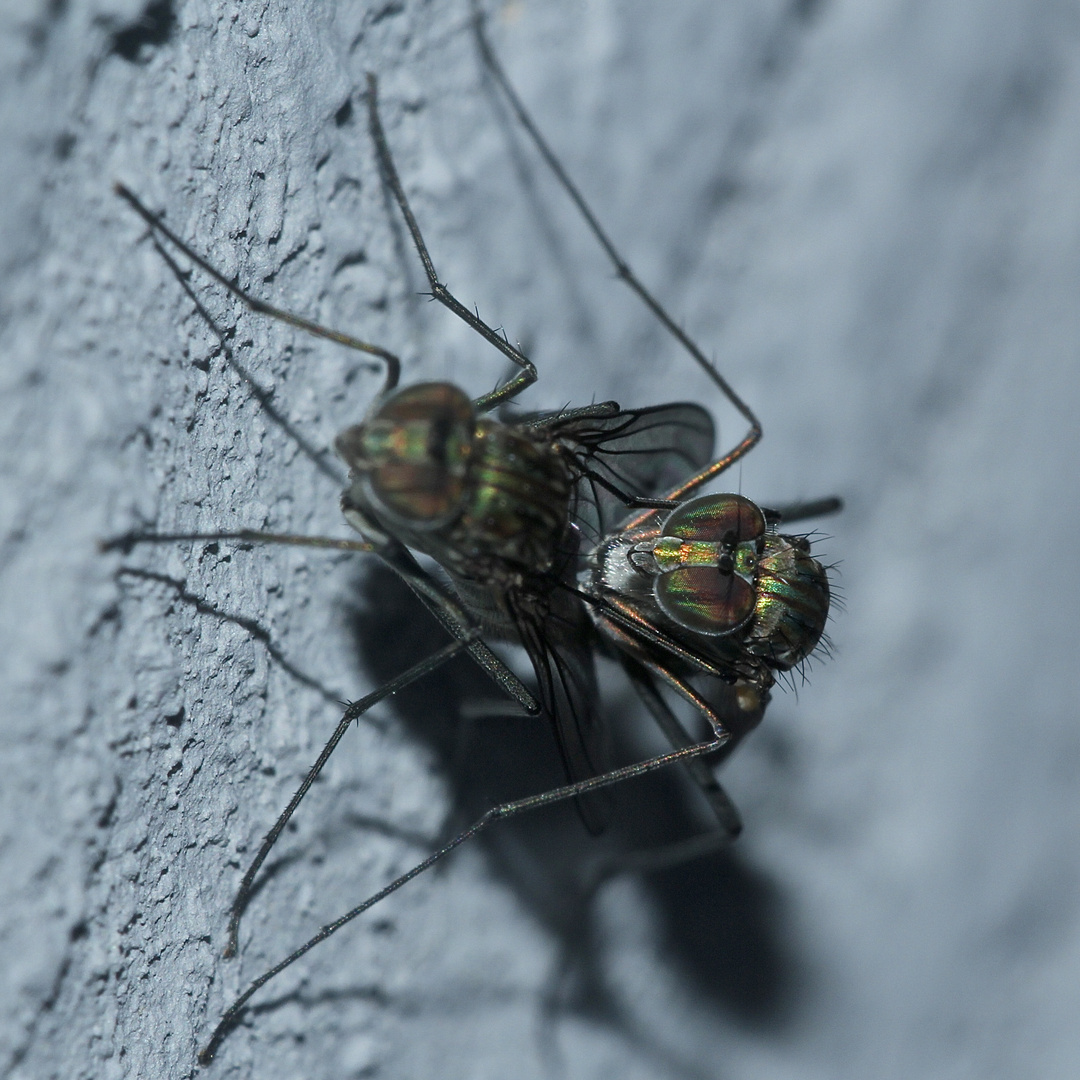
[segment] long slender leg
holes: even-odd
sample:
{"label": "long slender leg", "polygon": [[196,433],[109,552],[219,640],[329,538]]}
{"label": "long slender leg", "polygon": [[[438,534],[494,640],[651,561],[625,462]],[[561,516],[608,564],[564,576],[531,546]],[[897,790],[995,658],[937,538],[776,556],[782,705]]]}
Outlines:
{"label": "long slender leg", "polygon": [[378,702],[434,670],[463,650],[468,650],[476,661],[503,690],[529,712],[538,713],[539,706],[529,691],[478,637],[478,630],[469,624],[467,616],[413,560],[405,549],[383,548],[365,540],[340,540],[329,538],[240,530],[232,532],[153,534],[129,534],[101,543],[102,551],[128,550],[136,544],[187,541],[211,542],[225,540],[274,543],[379,554],[403,579],[456,640],[396,678],[347,708],[336,730],[299,789],[264,840],[255,858],[245,874],[231,908],[225,956],[235,955],[239,922],[249,900],[255,877],[288,821],[351,724]]}
{"label": "long slender leg", "polygon": [[788,524],[803,520],[835,514],[843,510],[843,500],[837,496],[832,496],[798,503],[783,505],[776,508],[774,512],[778,515],[780,524]]}
{"label": "long slender leg", "polygon": [[182,271],[170,254],[155,236],[154,245],[161,257],[170,268],[200,316],[210,327],[218,338],[225,362],[247,385],[263,410],[288,436],[324,475],[339,487],[344,484],[345,478],[342,470],[331,463],[329,453],[312,445],[279,410],[271,400],[271,395],[262,387],[236,358],[228,342],[228,335],[219,325],[199,299],[189,281],[189,275]]}
{"label": "long slender leg", "polygon": [[720,374],[694,341],[679,327],[661,304],[641,282],[615,247],[593,212],[540,131],[517,94],[487,40],[483,14],[474,2],[474,29],[480,56],[520,122],[542,157],[582,216],[590,230],[610,260],[617,274],[642,301],[664,327],[683,347],[750,425],[748,432],[735,447],[666,495],[669,500],[682,499],[741,459],[761,438],[762,428],[755,414]]}
{"label": "long slender leg", "polygon": [[443,586],[423,570],[403,545],[379,544],[366,540],[352,540],[263,532],[254,529],[204,533],[130,533],[101,542],[98,547],[103,553],[117,550],[127,553],[136,544],[187,541],[214,542],[228,540],[253,543],[272,543],[323,549],[376,554],[399,575],[454,638],[465,642],[470,654],[489,677],[530,714],[539,714],[540,707],[534,696],[484,642],[475,638],[472,621],[460,604]]}
{"label": "long slender leg", "polygon": [[538,378],[535,366],[522,352],[480,318],[457,300],[440,280],[406,196],[393,160],[378,111],[378,85],[376,75],[367,73],[367,101],[370,130],[384,177],[400,209],[429,282],[432,297],[445,306],[508,358],[521,370],[507,383],[474,401],[478,411],[485,412],[515,397]]}
{"label": "long slender leg", "polygon": [[438,668],[467,648],[470,638],[453,642],[359,700],[348,705],[338,725],[299,788],[266,836],[242,880],[230,912],[227,942],[223,956],[230,957],[236,954],[239,923],[250,898],[255,878],[276,841],[350,726],[377,703],[417,681]]}
{"label": "long slender leg", "polygon": [[672,510],[680,506],[679,501],[665,498],[651,498],[636,496],[625,491],[592,469],[584,468],[581,473],[584,478],[601,487],[622,501],[627,508],[658,509]]}
{"label": "long slender leg", "polygon": [[184,541],[206,542],[233,541],[248,543],[266,543],[365,553],[378,553],[378,546],[369,541],[363,540],[340,539],[292,534],[279,534],[256,530],[240,529],[242,530],[199,533],[190,532],[160,533],[131,532],[100,542],[98,546],[101,553],[120,551],[126,554],[136,545],[145,544],[172,543]]}
{"label": "long slender leg", "polygon": [[[643,646],[654,645],[674,661],[680,661],[700,673],[724,679],[730,676],[730,670],[716,665],[682,645],[677,639],[666,634],[651,624],[630,606],[605,597],[598,597],[577,589],[572,590],[593,608],[595,618],[603,622],[603,631],[617,651],[637,656]],[[694,695],[687,698],[703,712],[713,727],[724,727],[722,720],[710,706],[698,704],[700,698]]]}
{"label": "long slender leg", "polygon": [[[406,583],[454,638],[461,639],[473,628],[473,619],[466,613],[456,595],[423,570],[404,545],[396,544],[380,550],[379,555]],[[470,654],[488,676],[523,708],[529,715],[537,715],[542,711],[539,702],[517,677],[490,649],[482,640],[473,640],[468,647]]]}
{"label": "long slender leg", "polygon": [[[632,685],[670,743],[677,749],[692,745],[694,741],[662,697],[648,672],[634,660],[621,653],[620,661]],[[742,831],[742,821],[737,808],[715,777],[704,758],[693,758],[686,762],[684,767],[704,796],[717,819],[723,839],[734,840]]]}
{"label": "long slender leg", "polygon": [[208,1043],[198,1056],[199,1063],[205,1065],[210,1062],[224,1039],[237,1023],[247,1002],[259,989],[316,946],[383,899],[432,866],[452,851],[480,833],[493,823],[536,809],[583,795],[662,768],[719,750],[727,740],[726,732],[717,732],[711,740],[662,755],[582,781],[493,807],[469,827],[418,864],[356,907],[326,926],[284,960],[255,980],[224,1014]]}
{"label": "long slender leg", "polygon": [[400,361],[397,356],[387,350],[291,313],[260,300],[236,285],[197,253],[143,204],[124,184],[117,182],[113,188],[157,234],[163,236],[189,259],[254,312],[267,315],[312,334],[378,357],[385,363],[387,372],[384,393],[397,386],[400,376]]}

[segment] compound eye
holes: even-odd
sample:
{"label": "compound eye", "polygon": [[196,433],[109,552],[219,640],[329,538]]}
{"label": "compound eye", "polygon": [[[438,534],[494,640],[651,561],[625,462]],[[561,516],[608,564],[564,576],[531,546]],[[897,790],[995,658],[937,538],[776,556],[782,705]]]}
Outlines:
{"label": "compound eye", "polygon": [[761,510],[749,500],[739,495],[717,494],[694,499],[682,505],[669,516],[663,527],[663,534],[689,540],[705,540],[730,544],[739,544],[760,539],[766,533],[766,520]]}
{"label": "compound eye", "polygon": [[681,567],[659,576],[655,584],[655,595],[661,609],[673,620],[689,630],[711,636],[730,634],[741,627],[752,617],[755,607],[755,591],[745,579],[734,573],[722,574],[719,568],[711,566]]}
{"label": "compound eye", "polygon": [[438,527],[456,515],[463,497],[471,461],[476,422],[472,402],[460,389],[444,382],[408,386],[380,403],[364,423],[350,429],[338,439],[338,449],[352,469],[363,474],[372,497],[394,516],[422,527]]}

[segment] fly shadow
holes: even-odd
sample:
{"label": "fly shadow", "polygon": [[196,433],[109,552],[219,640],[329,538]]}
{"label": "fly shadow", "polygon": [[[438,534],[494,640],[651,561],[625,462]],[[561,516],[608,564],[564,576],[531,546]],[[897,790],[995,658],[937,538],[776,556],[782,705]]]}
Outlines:
{"label": "fly shadow", "polygon": [[[612,821],[602,838],[590,836],[571,803],[562,802],[501,823],[478,838],[493,873],[559,944],[562,971],[553,974],[552,1006],[620,1027],[620,1010],[604,972],[604,949],[597,900],[604,882],[633,866],[649,897],[662,955],[697,1002],[708,1002],[733,1021],[761,1032],[783,1028],[792,1018],[801,965],[791,947],[784,900],[776,883],[729,847],[672,866],[662,853],[709,828],[709,818],[686,777],[671,768],[615,786]],[[566,784],[551,729],[543,718],[513,713],[504,700],[493,697],[492,684],[469,658],[459,657],[393,696],[390,705],[407,731],[430,749],[451,791],[452,807],[443,831],[448,837],[498,803]],[[355,580],[345,619],[365,675],[377,685],[445,645],[445,634],[396,574],[374,561]],[[603,707],[603,719],[612,732],[614,767],[642,758],[628,718]],[[735,732],[735,743],[760,717]],[[650,868],[650,851],[659,854]]]}

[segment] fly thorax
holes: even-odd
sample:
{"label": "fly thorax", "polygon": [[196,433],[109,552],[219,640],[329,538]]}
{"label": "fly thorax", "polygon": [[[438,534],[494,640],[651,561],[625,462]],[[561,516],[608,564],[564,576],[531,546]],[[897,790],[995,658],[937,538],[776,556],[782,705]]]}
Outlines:
{"label": "fly thorax", "polygon": [[452,528],[452,546],[477,564],[493,559],[528,572],[546,572],[560,559],[567,537],[573,479],[567,462],[558,447],[523,427],[482,419],[477,424],[469,488],[462,505],[462,513]]}
{"label": "fly thorax", "polygon": [[655,618],[655,605],[653,597],[653,580],[657,572],[656,564],[652,554],[652,544],[656,529],[639,529],[610,535],[587,557],[580,577],[582,586],[587,593],[619,606],[628,606],[648,620]]}
{"label": "fly thorax", "polygon": [[755,616],[746,638],[747,649],[765,660],[770,666],[780,670],[788,670],[804,660],[813,652],[821,638],[827,620],[830,602],[829,582],[825,568],[809,554],[809,545],[805,538],[770,533],[766,538],[765,549],[760,559],[756,582]]}
{"label": "fly thorax", "polygon": [[410,386],[379,401],[364,422],[344,430],[335,442],[336,450],[349,467],[351,484],[343,500],[398,532],[430,531],[442,528],[461,513],[468,486],[471,463],[475,455],[476,419],[472,402],[459,388],[443,382]]}

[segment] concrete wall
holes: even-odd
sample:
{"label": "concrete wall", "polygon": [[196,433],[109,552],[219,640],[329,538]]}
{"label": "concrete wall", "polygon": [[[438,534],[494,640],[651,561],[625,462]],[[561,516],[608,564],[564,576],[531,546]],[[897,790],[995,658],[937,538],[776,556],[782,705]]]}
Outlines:
{"label": "concrete wall", "polygon": [[[849,508],[820,527],[846,603],[830,625],[836,656],[820,657],[725,769],[748,826],[733,855],[665,879],[620,879],[587,906],[562,906],[551,883],[578,865],[545,825],[471,852],[409,887],[270,986],[207,1074],[259,1077],[723,1077],[1074,1077],[1080,1048],[1078,586],[1075,552],[1080,334],[1080,15],[1064,0],[734,3],[520,0],[491,6],[493,38],[517,86],[632,263],[762,416],[767,436],[730,484],[766,504],[838,492]],[[368,69],[382,78],[385,120],[404,181],[445,281],[530,350],[542,373],[531,408],[610,397],[635,405],[688,397],[708,403],[732,442],[739,422],[623,289],[485,85],[463,3],[9,0],[0,13],[0,520],[0,958],[0,1071],[19,1077],[183,1077],[226,1002],[258,972],[423,853],[451,811],[482,803],[409,720],[451,713],[445,679],[357,728],[310,797],[244,923],[240,960],[221,959],[226,911],[244,865],[350,699],[415,650],[427,624],[379,578],[361,586],[369,660],[360,661],[349,629],[356,560],[303,551],[180,545],[100,556],[96,540],[136,526],[194,531],[242,526],[344,535],[333,486],[255,399],[111,185],[121,178],[222,269],[271,300],[399,351],[409,378],[451,378],[479,394],[504,372],[499,356],[416,294],[424,281],[378,181],[359,96]],[[192,281],[242,363],[301,436],[320,447],[361,414],[380,383],[358,357],[251,315],[196,276]],[[631,713],[628,690],[608,673],[607,702],[614,718]]]}

